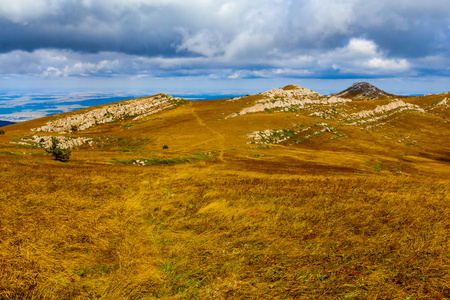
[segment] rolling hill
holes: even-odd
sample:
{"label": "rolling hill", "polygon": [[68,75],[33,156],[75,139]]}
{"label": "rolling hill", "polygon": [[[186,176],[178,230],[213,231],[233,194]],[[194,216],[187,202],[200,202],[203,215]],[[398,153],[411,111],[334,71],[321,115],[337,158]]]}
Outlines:
{"label": "rolling hill", "polygon": [[[162,94],[103,105],[6,126],[0,138],[0,204],[0,298],[182,299],[217,298],[221,299],[296,298],[301,299],[378,298],[390,299],[450,297],[449,252],[450,188],[449,93],[414,97],[399,97],[359,84],[342,93],[326,96],[295,85],[237,98],[203,101],[189,101]],[[51,145],[52,138],[56,138],[61,148],[71,148],[69,162],[56,161],[43,150]]]}

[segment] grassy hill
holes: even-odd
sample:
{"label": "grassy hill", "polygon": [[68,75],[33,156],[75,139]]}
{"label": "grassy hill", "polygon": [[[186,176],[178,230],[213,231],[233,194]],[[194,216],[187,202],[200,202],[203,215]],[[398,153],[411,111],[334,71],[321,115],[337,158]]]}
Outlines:
{"label": "grassy hill", "polygon": [[[448,94],[360,101],[322,95],[295,85],[254,95],[231,99],[188,102],[162,94],[95,107],[6,126],[0,140],[0,299],[290,299],[442,299],[450,297],[450,242],[448,236],[450,225],[450,137]],[[58,137],[61,147],[70,147],[72,152],[69,162],[56,161],[44,151],[52,137]]]}

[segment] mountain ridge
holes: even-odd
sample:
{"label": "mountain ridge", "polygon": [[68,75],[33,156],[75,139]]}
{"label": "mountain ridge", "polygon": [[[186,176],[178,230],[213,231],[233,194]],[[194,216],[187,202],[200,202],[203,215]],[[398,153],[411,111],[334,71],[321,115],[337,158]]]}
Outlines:
{"label": "mountain ridge", "polygon": [[357,82],[348,88],[340,92],[331,95],[338,97],[350,98],[354,100],[374,100],[382,98],[391,97],[403,97],[388,93],[371,84],[367,82]]}
{"label": "mountain ridge", "polygon": [[[275,145],[283,145],[300,149],[305,147],[338,149],[350,147],[349,140],[353,140],[357,144],[363,144],[361,132],[370,132],[375,136],[370,143],[374,148],[378,147],[376,140],[380,139],[379,132],[390,132],[390,127],[395,126],[407,143],[418,144],[417,139],[407,142],[412,137],[406,133],[418,130],[403,128],[404,124],[396,125],[397,121],[409,118],[418,118],[423,122],[432,116],[444,124],[448,115],[448,94],[440,94],[417,97],[395,98],[386,93],[379,99],[367,100],[338,97],[334,95],[324,96],[312,90],[296,85],[289,85],[279,89],[272,89],[262,93],[234,98],[205,101],[189,101],[162,94],[134,99],[130,99],[37,119],[13,125],[9,131],[14,128],[26,128],[27,136],[12,142],[32,147],[37,146],[45,148],[51,146],[52,137],[56,137],[64,148],[87,148],[95,149],[104,143],[111,144],[98,134],[104,132],[121,139],[127,136],[126,132],[132,135],[136,134],[134,129],[142,128],[141,138],[147,139],[150,132],[160,140],[162,144],[169,144],[160,128],[152,128],[154,121],[167,114],[176,116],[183,114],[186,121],[193,122],[192,127],[202,131],[206,129],[224,143],[224,137],[228,135],[228,142],[239,148],[247,144],[268,147]],[[181,117],[173,117],[174,124],[164,122],[164,130],[178,136],[175,130]],[[209,111],[208,115],[200,116],[197,109]],[[341,141],[337,143],[328,141],[321,136],[327,136],[333,141]],[[241,124],[242,129],[234,128],[235,124]],[[180,128],[178,132],[185,132],[186,128]],[[190,139],[197,139],[189,132]],[[380,93],[374,86],[371,90]],[[180,141],[186,141],[184,137],[180,137]],[[362,147],[357,151],[365,151]],[[380,149],[382,153],[388,154]]]}

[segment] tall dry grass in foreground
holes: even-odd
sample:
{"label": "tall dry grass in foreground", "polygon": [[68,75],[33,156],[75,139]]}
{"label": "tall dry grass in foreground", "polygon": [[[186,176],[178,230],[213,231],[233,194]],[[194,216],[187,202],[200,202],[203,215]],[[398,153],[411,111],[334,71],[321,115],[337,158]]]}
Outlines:
{"label": "tall dry grass in foreground", "polygon": [[186,165],[142,167],[93,164],[75,165],[56,163],[32,166],[16,158],[3,156],[0,164],[0,299],[283,299],[450,299],[450,190],[448,178],[437,178],[370,175],[365,176],[329,175],[258,175],[206,166],[196,163]]}

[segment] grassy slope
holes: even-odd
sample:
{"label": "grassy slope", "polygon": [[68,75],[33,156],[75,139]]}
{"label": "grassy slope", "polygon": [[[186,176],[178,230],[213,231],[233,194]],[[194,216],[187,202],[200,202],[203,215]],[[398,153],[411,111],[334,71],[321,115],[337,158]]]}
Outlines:
{"label": "grassy slope", "polygon": [[[390,117],[388,125],[369,130],[308,116],[308,112],[246,115],[228,119],[223,118],[252,104],[258,95],[233,102],[215,101],[192,102],[150,117],[140,123],[125,121],[103,125],[73,135],[98,138],[101,146],[90,149],[74,149],[69,163],[55,162],[39,148],[24,148],[9,142],[29,134],[29,129],[44,124],[43,119],[8,126],[0,139],[0,299],[127,299],[238,298],[397,299],[416,298],[441,299],[450,297],[449,250],[450,182],[448,108],[435,108],[432,113],[424,115],[409,111]],[[324,121],[336,127],[347,136],[333,139],[332,133],[324,133],[295,146],[285,142],[267,147],[250,144],[246,134],[258,130],[291,128],[294,123],[310,125]],[[169,161],[180,157],[189,158],[188,164],[140,166],[110,163],[144,158]],[[439,95],[403,100],[425,107],[435,102]],[[383,101],[351,103],[353,111],[373,108]]]}

